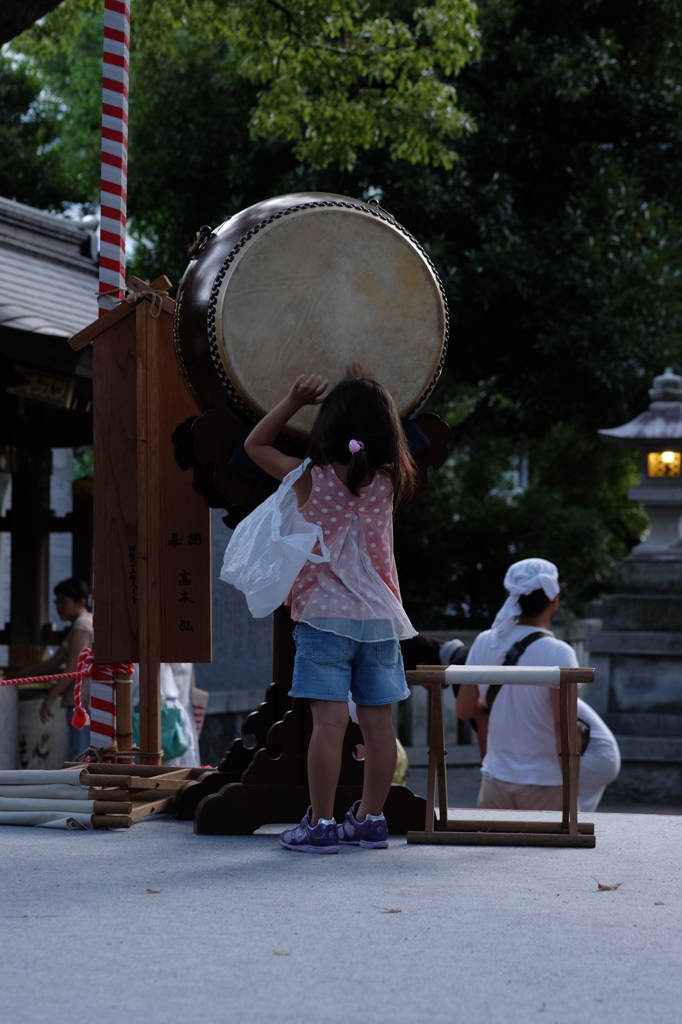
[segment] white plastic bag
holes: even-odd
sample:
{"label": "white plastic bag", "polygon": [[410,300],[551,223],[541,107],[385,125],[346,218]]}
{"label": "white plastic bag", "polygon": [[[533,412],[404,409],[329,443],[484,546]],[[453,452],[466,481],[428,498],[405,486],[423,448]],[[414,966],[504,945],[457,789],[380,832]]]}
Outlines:
{"label": "white plastic bag", "polygon": [[[321,528],[306,521],[298,512],[296,495],[293,486],[309,464],[308,459],[284,478],[277,491],[262,503],[237,526],[227,546],[220,578],[243,592],[253,617],[266,617],[284,602],[306,561],[317,563],[329,561],[330,555],[324,542]],[[312,554],[315,543],[319,542],[320,554]]]}

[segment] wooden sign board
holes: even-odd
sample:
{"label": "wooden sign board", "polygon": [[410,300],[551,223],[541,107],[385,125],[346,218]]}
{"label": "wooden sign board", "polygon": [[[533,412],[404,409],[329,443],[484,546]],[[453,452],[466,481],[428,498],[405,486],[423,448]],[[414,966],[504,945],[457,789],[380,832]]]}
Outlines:
{"label": "wooden sign board", "polygon": [[162,343],[158,349],[159,406],[157,411],[159,432],[159,518],[158,533],[160,541],[159,589],[162,629],[161,660],[176,662],[211,662],[212,620],[211,553],[211,513],[203,498],[193,490],[191,473],[181,469],[175,460],[171,438],[173,430],[186,418],[197,415],[198,410],[180,375],[173,347],[171,316],[165,316],[163,323]]}
{"label": "wooden sign board", "polygon": [[159,661],[198,662],[211,661],[211,557],[210,510],[192,488],[191,478],[175,461],[170,432],[182,421],[198,412],[177,368],[172,339],[173,301],[165,296],[160,308],[143,299],[132,305],[121,304],[71,341],[74,348],[93,341],[94,477],[94,545],[95,659],[98,663]]}

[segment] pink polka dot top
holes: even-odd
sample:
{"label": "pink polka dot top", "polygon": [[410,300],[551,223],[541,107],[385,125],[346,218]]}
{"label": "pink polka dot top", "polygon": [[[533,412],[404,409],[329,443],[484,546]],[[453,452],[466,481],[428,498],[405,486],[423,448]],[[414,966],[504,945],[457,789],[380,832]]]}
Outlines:
{"label": "pink polka dot top", "polygon": [[293,619],[358,640],[402,639],[416,634],[403,609],[393,551],[393,491],[390,476],[378,471],[369,485],[359,489],[359,495],[353,495],[331,467],[311,466],[312,484],[308,500],[298,511],[305,520],[320,528],[330,559],[317,564],[307,562],[295,581],[288,599]]}

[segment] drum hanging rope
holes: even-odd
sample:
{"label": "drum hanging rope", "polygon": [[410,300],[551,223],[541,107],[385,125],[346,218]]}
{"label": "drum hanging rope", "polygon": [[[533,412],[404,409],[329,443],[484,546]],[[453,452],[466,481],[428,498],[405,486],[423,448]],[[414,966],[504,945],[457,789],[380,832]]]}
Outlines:
{"label": "drum hanging rope", "polygon": [[[126,296],[115,304],[118,305],[122,302],[130,304],[134,304],[138,302],[142,299],[147,299],[151,300],[151,304],[150,315],[154,318],[158,318],[162,310],[162,302],[163,298],[167,297],[167,291],[153,288],[141,288],[133,282],[126,282]],[[97,292],[98,299],[103,295],[111,295],[111,292]]]}
{"label": "drum hanging rope", "polygon": [[195,258],[204,248],[213,231],[211,227],[207,225],[203,225],[196,234],[196,240],[188,249],[186,255],[190,258]]}

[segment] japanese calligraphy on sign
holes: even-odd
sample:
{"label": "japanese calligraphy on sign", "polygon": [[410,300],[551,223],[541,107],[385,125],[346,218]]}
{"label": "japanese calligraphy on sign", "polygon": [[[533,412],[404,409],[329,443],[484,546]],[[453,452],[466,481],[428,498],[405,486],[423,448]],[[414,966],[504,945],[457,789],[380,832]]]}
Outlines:
{"label": "japanese calligraphy on sign", "polygon": [[92,325],[95,472],[95,547],[96,613],[95,656],[101,663],[137,661],[153,652],[161,661],[198,662],[211,661],[211,552],[209,508],[192,487],[191,476],[177,465],[171,436],[177,425],[199,413],[179,374],[172,342],[172,317],[164,310],[158,318],[141,320],[143,311],[131,308]]}

